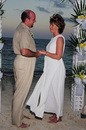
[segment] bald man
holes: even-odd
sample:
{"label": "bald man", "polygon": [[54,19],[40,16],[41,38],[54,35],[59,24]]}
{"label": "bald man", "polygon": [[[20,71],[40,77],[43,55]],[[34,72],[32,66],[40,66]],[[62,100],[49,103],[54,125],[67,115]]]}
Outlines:
{"label": "bald man", "polygon": [[16,55],[14,62],[14,68],[15,86],[15,90],[13,98],[12,121],[13,124],[19,127],[19,126],[23,128],[27,127],[27,124],[24,124],[22,121],[23,117],[24,117],[23,113],[23,109],[25,101],[27,96],[32,82],[34,71],[35,66],[36,58],[40,55],[38,51],[36,51],[36,48],[34,40],[30,31],[30,27],[31,29],[36,21],[36,14],[31,10],[25,10],[21,15],[21,22],[16,29],[15,34],[14,32],[13,43],[13,48],[14,52]]}

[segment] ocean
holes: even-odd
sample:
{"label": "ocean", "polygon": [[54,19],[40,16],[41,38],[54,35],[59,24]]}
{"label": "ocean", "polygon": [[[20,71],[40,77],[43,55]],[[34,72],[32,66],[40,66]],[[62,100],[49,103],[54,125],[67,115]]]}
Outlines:
{"label": "ocean", "polygon": [[[15,56],[15,55],[13,51],[12,44],[12,38],[3,38],[4,44],[4,46],[2,50],[2,65],[1,69],[4,75],[6,74],[7,75],[13,75],[13,63]],[[73,50],[71,46],[70,45],[66,39],[66,41],[65,50],[63,58],[66,69],[66,73],[67,77],[69,75],[71,75],[72,65],[72,60]],[[35,71],[34,75],[40,75],[42,73],[44,64],[44,56],[39,56],[41,57],[37,58],[36,64]],[[50,39],[35,39],[37,50],[41,50],[45,49],[47,44],[49,43]]]}

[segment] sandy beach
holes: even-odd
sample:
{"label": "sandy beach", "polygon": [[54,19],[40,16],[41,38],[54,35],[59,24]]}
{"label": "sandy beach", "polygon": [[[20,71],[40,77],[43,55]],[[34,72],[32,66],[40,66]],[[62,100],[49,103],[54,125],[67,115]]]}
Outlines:
{"label": "sandy beach", "polygon": [[[70,77],[66,77],[65,87],[65,91],[64,106],[64,115],[62,121],[63,122],[53,123],[55,124],[48,123],[48,119],[50,115],[48,114],[44,114],[44,118],[41,120],[35,118],[34,115],[31,114],[28,109],[25,109],[24,112],[25,115],[30,117],[30,119],[24,119],[23,121],[28,123],[29,125],[30,123],[30,127],[26,128],[25,129],[26,130],[86,130],[86,118],[84,119],[81,118],[80,115],[81,112],[75,112],[71,109],[70,94],[71,91],[70,90],[72,82],[72,78]],[[25,128],[17,128],[16,126],[12,125],[11,120],[11,109],[13,93],[14,79],[12,76],[4,76],[2,80],[2,93],[1,104],[2,102],[0,117],[0,130],[19,130],[23,129],[24,130],[24,129]],[[33,82],[31,87],[29,95],[32,91],[39,77],[34,76]]]}

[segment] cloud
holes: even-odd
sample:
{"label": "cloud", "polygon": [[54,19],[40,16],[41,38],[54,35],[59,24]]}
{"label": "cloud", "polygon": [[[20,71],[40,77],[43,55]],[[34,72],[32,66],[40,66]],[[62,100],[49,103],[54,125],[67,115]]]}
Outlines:
{"label": "cloud", "polygon": [[63,0],[38,0],[41,1],[45,1],[49,3],[53,3],[53,6],[57,8],[61,8],[70,7],[71,5],[71,1],[73,4],[75,0],[66,0],[63,2],[62,3]]}
{"label": "cloud", "polygon": [[58,11],[58,14],[63,15],[64,13],[62,11]]}
{"label": "cloud", "polygon": [[51,13],[46,9],[45,8],[38,6],[40,7],[37,7],[38,10],[42,12],[49,13]]}
{"label": "cloud", "polygon": [[63,8],[65,8],[66,4],[65,3],[61,3],[57,1],[54,1],[54,7]]}
{"label": "cloud", "polygon": [[[61,2],[61,0],[59,1],[59,0],[53,0],[54,3],[54,7],[58,7],[58,8],[65,8],[66,7],[66,8],[70,8],[72,5],[71,3],[70,0],[66,0],[67,1]],[[72,1],[72,0],[71,1]]]}
{"label": "cloud", "polygon": [[65,22],[73,23],[71,19],[72,18],[64,17]]}

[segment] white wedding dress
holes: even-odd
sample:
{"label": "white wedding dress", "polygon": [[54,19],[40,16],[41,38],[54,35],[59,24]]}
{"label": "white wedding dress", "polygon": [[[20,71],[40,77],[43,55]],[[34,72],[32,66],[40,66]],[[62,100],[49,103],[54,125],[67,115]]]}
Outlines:
{"label": "white wedding dress", "polygon": [[[48,56],[45,56],[44,67],[43,73],[37,83],[32,93],[32,94],[28,100],[26,104],[30,106],[30,110],[35,113],[36,116],[42,118],[43,118],[44,112],[55,113],[56,113],[57,117],[62,116],[63,114],[64,95],[64,91],[65,77],[65,68],[62,58],[59,60],[47,57]],[[63,52],[64,53],[65,44],[65,40],[63,36],[62,35],[58,35],[51,39],[51,40],[48,45],[47,44],[46,50],[52,53],[55,53],[56,51],[56,41],[58,37],[63,37],[64,41],[64,45]]]}

